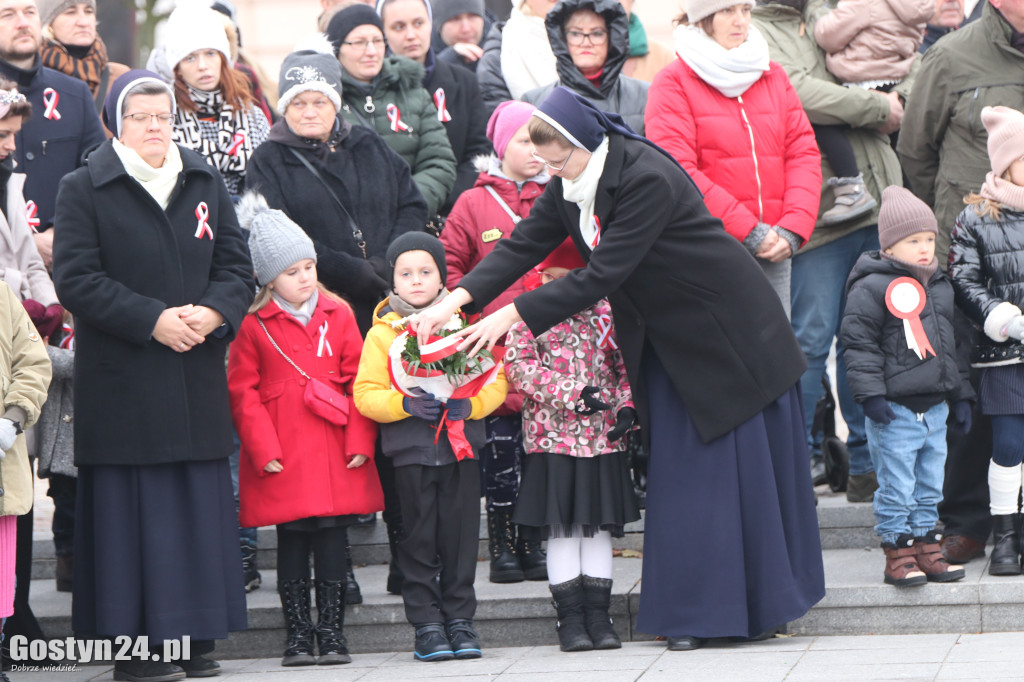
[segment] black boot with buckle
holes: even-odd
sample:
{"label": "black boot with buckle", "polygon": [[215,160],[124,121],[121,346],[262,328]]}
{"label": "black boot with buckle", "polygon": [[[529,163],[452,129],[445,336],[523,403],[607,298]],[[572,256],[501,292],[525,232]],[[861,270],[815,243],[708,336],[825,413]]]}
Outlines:
{"label": "black boot with buckle", "polygon": [[511,511],[501,510],[487,511],[488,526],[490,565],[489,581],[495,583],[510,583],[523,581],[525,576],[515,551],[515,527],[512,522],[512,516]]}
{"label": "black boot with buckle", "polygon": [[565,652],[588,651],[594,649],[594,644],[589,635],[585,626],[584,610],[585,598],[582,575],[573,579],[556,585],[549,585],[557,615],[556,627],[561,650]]}

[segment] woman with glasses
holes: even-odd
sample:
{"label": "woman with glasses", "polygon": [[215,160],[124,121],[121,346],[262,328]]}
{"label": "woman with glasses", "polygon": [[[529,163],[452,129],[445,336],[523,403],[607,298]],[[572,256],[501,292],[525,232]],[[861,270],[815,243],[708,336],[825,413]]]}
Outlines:
{"label": "woman with glasses", "polygon": [[[420,314],[415,324],[422,343],[457,308],[474,310],[494,299],[510,281],[528,271],[569,236],[586,265],[514,300],[460,334],[469,353],[502,341],[512,325],[522,319],[535,337],[607,296],[637,411],[650,444],[642,592],[637,629],[667,636],[670,650],[695,649],[710,637],[753,638],[800,617],[826,593],[798,383],[806,364],[778,298],[768,287],[762,271],[708,211],[695,184],[665,152],[569,90],[557,87],[534,113],[529,135],[554,177],[524,220],[437,305]],[[585,599],[578,585],[553,589],[560,627],[579,626]],[[586,412],[587,397],[579,386],[575,409]]]}
{"label": "woman with glasses", "polygon": [[[213,651],[215,641],[247,626],[236,517],[228,459],[234,447],[223,357],[254,296],[253,270],[231,200],[218,172],[199,155],[172,142],[174,91],[151,71],[128,71],[113,83],[104,108],[103,121],[116,136],[88,153],[88,164],[63,178],[56,209],[59,228],[54,250],[54,279],[58,297],[76,319],[75,408],[75,458],[79,472],[72,627],[81,636],[145,636],[161,660],[150,660],[149,651],[114,665],[116,680],[170,680],[219,674],[220,664],[204,655]],[[163,660],[162,643],[191,637],[191,658],[174,662]]]}
{"label": "woman with glasses", "polygon": [[231,51],[221,14],[209,8],[187,6],[174,10],[166,25],[164,51],[168,65],[174,72],[173,86],[177,105],[173,136],[174,142],[198,152],[213,166],[218,168],[233,199],[237,200],[244,188],[244,180],[252,154],[268,137],[270,125],[252,94],[249,79],[232,66]]}
{"label": "woman with glasses", "polygon": [[758,261],[789,315],[792,258],[809,239],[817,219],[822,181],[821,159],[813,131],[787,75],[780,65],[769,61],[768,45],[750,19],[754,0],[688,0],[688,13],[682,17],[673,37],[679,58],[657,75],[650,88],[646,119],[647,137],[671,154],[694,179],[710,212],[722,221],[727,232],[739,241]]}
{"label": "woman with glasses", "polygon": [[535,104],[542,102],[558,84],[570,89],[594,104],[599,109],[621,115],[627,124],[638,134],[644,135],[644,116],[647,99],[648,83],[620,74],[630,54],[628,16],[618,0],[564,0],[548,13],[545,21],[549,42],[557,60],[558,80],[527,92],[520,99]]}
{"label": "woman with glasses", "polygon": [[410,59],[398,56],[386,56],[387,46],[382,21],[372,7],[357,3],[332,16],[326,34],[333,45],[342,68],[342,116],[352,125],[361,125],[373,129],[409,164],[414,182],[427,202],[430,218],[437,215],[455,184],[457,163],[449,140],[430,94],[423,88],[424,67]]}

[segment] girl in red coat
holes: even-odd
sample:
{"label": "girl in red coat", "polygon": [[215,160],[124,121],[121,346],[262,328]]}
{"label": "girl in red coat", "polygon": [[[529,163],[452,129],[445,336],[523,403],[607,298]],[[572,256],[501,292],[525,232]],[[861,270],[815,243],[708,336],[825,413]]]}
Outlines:
{"label": "girl in red coat", "polygon": [[[543,163],[534,158],[527,125],[536,106],[520,101],[507,101],[498,106],[488,122],[487,135],[494,147],[494,155],[481,159],[482,170],[474,187],[461,195],[450,213],[441,236],[444,245],[448,272],[447,285],[450,290],[502,240],[510,235],[519,221],[527,217],[533,204],[544,190],[550,178]],[[542,550],[539,530],[533,527],[512,525],[512,517],[518,495],[523,457],[522,395],[511,390],[504,404],[485,419],[487,443],[480,453],[488,519],[490,567],[489,581],[499,583],[547,579],[546,559]],[[528,289],[528,281],[536,276],[529,274],[520,278],[482,310],[485,315],[497,310]]]}
{"label": "girl in red coat", "polygon": [[[315,247],[307,235],[281,211],[269,209],[262,196],[249,194],[239,206],[239,221],[250,230],[249,246],[257,278],[261,288],[229,352],[228,378],[233,418],[241,441],[240,487],[240,516],[243,526],[277,525],[278,551],[277,558],[278,586],[287,625],[287,640],[282,666],[351,663],[343,633],[346,562],[345,528],[359,515],[383,510],[383,497],[376,469],[368,460],[373,456],[377,426],[347,405],[363,343],[350,307],[317,283]],[[315,559],[315,587],[318,621],[314,628],[310,614],[309,552]],[[319,657],[313,658],[315,633]]]}

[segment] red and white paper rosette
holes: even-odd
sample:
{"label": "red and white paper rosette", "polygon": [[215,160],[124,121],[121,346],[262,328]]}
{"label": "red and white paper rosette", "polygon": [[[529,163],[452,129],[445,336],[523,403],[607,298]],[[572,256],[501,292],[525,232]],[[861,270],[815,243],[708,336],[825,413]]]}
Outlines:
{"label": "red and white paper rosette", "polygon": [[926,359],[928,355],[937,356],[924,330],[920,317],[927,301],[925,290],[919,281],[911,277],[899,277],[892,281],[886,290],[885,301],[888,309],[895,317],[902,319],[908,346],[922,360]]}

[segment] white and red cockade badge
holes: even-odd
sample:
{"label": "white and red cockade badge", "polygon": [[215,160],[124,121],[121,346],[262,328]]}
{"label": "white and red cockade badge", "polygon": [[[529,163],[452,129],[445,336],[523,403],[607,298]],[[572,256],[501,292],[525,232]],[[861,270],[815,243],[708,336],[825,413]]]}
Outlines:
{"label": "white and red cockade badge", "polygon": [[390,129],[395,132],[402,132],[410,130],[409,126],[404,123],[401,119],[400,109],[394,104],[392,103],[387,105],[386,112],[390,125]]}
{"label": "white and red cockade badge", "polygon": [[452,117],[446,106],[446,95],[443,88],[439,88],[433,93],[433,98],[437,111],[437,117],[440,122],[450,122]]}
{"label": "white and red cockade badge", "polygon": [[26,203],[26,216],[28,224],[32,230],[32,231],[37,233],[40,226],[40,219],[38,215],[38,205],[33,201],[29,199]]}
{"label": "white and red cockade badge", "polygon": [[235,132],[230,146],[227,151],[228,156],[236,156],[241,148],[245,143],[248,136],[246,130],[240,130]]}
{"label": "white and red cockade badge", "polygon": [[936,354],[927,337],[920,319],[920,315],[924,308],[927,300],[925,290],[919,281],[911,277],[900,277],[893,280],[888,286],[885,297],[885,301],[888,309],[895,317],[902,319],[906,336],[908,348],[914,351],[921,360],[927,359],[929,353],[934,357]]}
{"label": "white and red cockade badge", "polygon": [[324,357],[325,350],[328,357],[333,357],[333,352],[330,344],[327,339],[328,323],[324,322],[319,328],[319,334],[320,334],[317,353],[317,357]]}
{"label": "white and red cockade badge", "polygon": [[614,328],[612,322],[611,316],[606,314],[602,314],[597,317],[599,333],[598,344],[599,348],[606,351],[615,350],[619,348],[613,334]]}
{"label": "white and red cockade badge", "polygon": [[57,109],[59,101],[59,94],[54,88],[47,88],[43,90],[44,113],[44,117],[50,120],[61,120],[61,115]]}
{"label": "white and red cockade badge", "polygon": [[597,215],[592,216],[590,226],[593,231],[593,236],[588,244],[592,251],[599,243],[601,238],[601,226],[599,217]]}
{"label": "white and red cockade badge", "polygon": [[197,229],[194,235],[198,239],[208,238],[212,241],[214,237],[208,221],[209,217],[209,210],[206,202],[200,202],[197,206],[195,212],[197,220]]}

